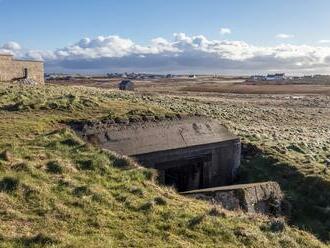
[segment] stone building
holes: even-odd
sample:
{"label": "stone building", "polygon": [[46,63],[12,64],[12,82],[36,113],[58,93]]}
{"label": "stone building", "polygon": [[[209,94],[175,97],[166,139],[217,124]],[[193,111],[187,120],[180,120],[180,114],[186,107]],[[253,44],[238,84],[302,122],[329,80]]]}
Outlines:
{"label": "stone building", "polygon": [[175,187],[179,192],[190,190],[220,186],[232,184],[237,173],[240,163],[240,156],[241,152],[240,139],[229,131],[215,120],[194,117],[175,120],[156,121],[152,121],[123,124],[109,124],[103,123],[86,125],[78,131],[86,140],[90,142],[123,155],[127,155],[133,157],[143,166],[153,168],[158,170],[160,183]]}
{"label": "stone building", "polygon": [[13,55],[0,55],[0,82],[9,82],[18,81],[29,82],[37,84],[44,84],[44,66],[43,62],[39,61],[25,60],[20,60],[14,59]]}

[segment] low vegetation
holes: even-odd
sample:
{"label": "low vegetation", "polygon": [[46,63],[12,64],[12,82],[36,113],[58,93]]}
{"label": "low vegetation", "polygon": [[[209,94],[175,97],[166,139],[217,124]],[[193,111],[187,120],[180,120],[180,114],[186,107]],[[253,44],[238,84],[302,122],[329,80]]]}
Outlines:
{"label": "low vegetation", "polygon": [[[159,186],[154,182],[155,172],[141,167],[129,159],[87,144],[64,124],[76,120],[102,119],[106,117],[119,118],[172,115],[181,112],[202,112],[207,115],[221,117],[224,112],[213,110],[211,105],[203,110],[205,103],[181,98],[151,97],[143,97],[128,93],[79,87],[52,86],[38,87],[15,86],[3,84],[0,88],[0,213],[0,247],[174,247],[326,247],[325,242],[321,243],[312,234],[289,225],[282,220],[272,219],[264,216],[248,215],[238,212],[230,212],[203,202],[183,197],[170,188]],[[268,160],[259,162],[254,170],[261,170],[259,178],[267,177],[264,171],[275,168]],[[250,177],[249,162],[245,160],[244,173],[246,178]],[[328,180],[327,176],[315,175],[321,180]],[[284,175],[272,174],[270,170],[270,174],[276,179]],[[223,118],[227,124],[230,118]],[[238,127],[235,132],[240,133]],[[287,180],[289,186],[293,184]],[[303,170],[302,177],[306,176]]]}
{"label": "low vegetation", "polygon": [[173,111],[185,111],[189,113],[196,113],[205,115],[218,119],[230,129],[241,137],[243,142],[250,145],[244,150],[248,153],[241,166],[240,183],[265,181],[272,180],[278,182],[287,195],[288,200],[292,206],[292,215],[290,219],[290,223],[299,227],[304,230],[310,231],[326,242],[330,240],[330,150],[330,98],[325,96],[311,95],[276,96],[270,95],[263,96],[239,95],[224,95],[215,97],[203,96],[179,97],[164,97],[156,99],[150,96],[144,97],[146,101],[169,107]]}

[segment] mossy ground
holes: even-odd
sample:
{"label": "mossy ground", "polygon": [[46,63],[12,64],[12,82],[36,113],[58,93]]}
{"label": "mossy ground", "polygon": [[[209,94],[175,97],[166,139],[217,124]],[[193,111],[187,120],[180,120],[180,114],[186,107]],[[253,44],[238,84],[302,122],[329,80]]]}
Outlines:
{"label": "mossy ground", "polygon": [[0,158],[0,247],[188,247],[320,247],[325,246],[308,233],[289,226],[280,232],[270,229],[272,220],[265,217],[225,211],[221,208],[214,212],[214,206],[204,202],[182,197],[172,189],[157,185],[154,181],[154,171],[142,168],[130,160],[85,143],[63,123],[74,120],[102,118],[109,115],[124,118],[130,113],[162,115],[171,114],[179,111],[169,106],[159,104],[162,100],[156,97],[150,101],[133,94],[79,87],[50,86],[38,87],[24,87],[4,84],[0,86],[0,149],[3,153]]}

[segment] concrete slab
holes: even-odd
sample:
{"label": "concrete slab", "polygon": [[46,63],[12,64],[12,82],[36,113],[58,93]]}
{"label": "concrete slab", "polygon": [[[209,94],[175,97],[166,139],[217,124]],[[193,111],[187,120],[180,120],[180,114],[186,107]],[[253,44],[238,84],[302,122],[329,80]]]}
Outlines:
{"label": "concrete slab", "polygon": [[214,120],[202,118],[189,118],[181,120],[170,120],[154,122],[131,123],[128,125],[122,125],[98,126],[97,130],[92,127],[84,131],[84,135],[89,139],[102,145],[102,147],[112,150],[120,154],[132,156],[142,154],[177,149],[215,143],[219,143],[230,140],[238,140],[238,137],[231,133],[223,126]]}
{"label": "concrete slab", "polygon": [[260,183],[256,183],[218,187],[182,192],[181,194],[199,199],[204,200],[220,205],[229,210],[242,210],[251,213],[259,213],[276,216],[289,215],[289,210],[288,203],[285,201],[284,196],[278,183],[274,182],[264,182]]}

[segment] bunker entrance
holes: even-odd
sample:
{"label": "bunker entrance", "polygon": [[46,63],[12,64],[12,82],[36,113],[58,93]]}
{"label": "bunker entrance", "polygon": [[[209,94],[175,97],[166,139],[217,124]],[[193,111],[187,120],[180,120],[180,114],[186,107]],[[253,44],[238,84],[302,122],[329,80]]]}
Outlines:
{"label": "bunker entrance", "polygon": [[208,177],[209,172],[211,163],[210,154],[209,156],[189,159],[172,161],[164,163],[158,164],[155,166],[159,171],[159,180],[162,184],[175,187],[179,192],[191,190],[196,189],[206,188],[209,186]]}

